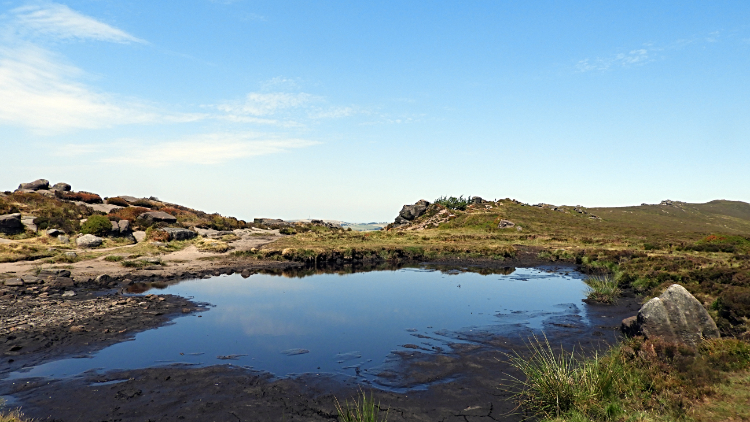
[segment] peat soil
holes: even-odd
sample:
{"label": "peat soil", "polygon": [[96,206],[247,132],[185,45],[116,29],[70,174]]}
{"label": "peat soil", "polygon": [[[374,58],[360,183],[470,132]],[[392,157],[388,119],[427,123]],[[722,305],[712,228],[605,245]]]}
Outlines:
{"label": "peat soil", "polygon": [[[361,390],[372,394],[383,410],[388,409],[388,421],[520,421],[534,418],[515,407],[510,378],[520,376],[507,362],[506,352],[527,353],[526,342],[535,333],[520,325],[509,330],[507,324],[501,332],[490,329],[450,333],[457,341],[448,352],[428,353],[418,348],[393,352],[373,383],[369,383],[362,378],[325,374],[306,374],[298,377],[279,379],[270,374],[235,365],[200,367],[177,365],[126,371],[113,371],[101,374],[92,372],[70,379],[54,380],[42,378],[0,381],[0,394],[12,397],[11,405],[21,407],[26,415],[41,421],[337,421],[336,402],[351,402]],[[550,313],[544,323],[544,333],[552,345],[589,353],[606,348],[618,340],[620,320],[637,313],[640,306],[636,298],[625,296],[615,305],[582,304]],[[93,338],[79,345],[83,352],[101,349],[101,343]],[[122,324],[101,319],[101,332],[107,324]],[[106,337],[105,344],[117,341],[117,337]],[[152,316],[135,317],[157,322]],[[158,317],[168,318],[175,315],[166,312]],[[34,363],[33,357],[18,358]],[[585,319],[578,308],[586,308]]]}

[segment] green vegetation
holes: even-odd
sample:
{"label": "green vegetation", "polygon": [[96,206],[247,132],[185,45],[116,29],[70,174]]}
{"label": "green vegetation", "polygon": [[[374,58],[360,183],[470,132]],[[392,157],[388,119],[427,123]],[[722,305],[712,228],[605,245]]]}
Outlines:
{"label": "green vegetation", "polygon": [[112,224],[110,220],[106,217],[101,215],[91,215],[81,226],[80,232],[83,234],[90,234],[100,236],[104,236],[111,232],[112,228]]}
{"label": "green vegetation", "polygon": [[750,347],[747,343],[734,339],[707,340],[696,350],[673,344],[636,338],[626,340],[603,354],[586,357],[574,352],[555,351],[545,338],[543,342],[535,338],[529,344],[531,358],[517,354],[508,355],[509,363],[524,374],[524,379],[510,379],[521,404],[541,418],[563,421],[679,420],[689,420],[691,404],[710,396],[728,380],[733,379],[731,372],[750,368]]}
{"label": "green vegetation", "polygon": [[198,249],[198,250],[206,252],[215,252],[222,253],[228,251],[229,247],[227,243],[223,241],[214,239],[200,238],[195,243]]}
{"label": "green vegetation", "polygon": [[615,303],[620,295],[621,293],[618,283],[613,276],[607,275],[601,276],[590,276],[584,280],[588,287],[587,297],[591,300],[603,303]]}
{"label": "green vegetation", "polygon": [[459,210],[464,211],[471,203],[471,198],[470,196],[465,199],[462,194],[461,196],[457,198],[452,196],[450,197],[443,196],[436,199],[434,203],[453,210]]}
{"label": "green vegetation", "polygon": [[110,262],[119,262],[124,260],[124,257],[120,255],[109,255],[104,258],[105,261]]}
{"label": "green vegetation", "polygon": [[380,403],[375,403],[371,393],[369,397],[364,393],[361,389],[358,398],[350,404],[348,399],[343,407],[336,398],[335,406],[339,414],[339,422],[387,422],[388,411],[387,409],[381,420],[381,414]]}

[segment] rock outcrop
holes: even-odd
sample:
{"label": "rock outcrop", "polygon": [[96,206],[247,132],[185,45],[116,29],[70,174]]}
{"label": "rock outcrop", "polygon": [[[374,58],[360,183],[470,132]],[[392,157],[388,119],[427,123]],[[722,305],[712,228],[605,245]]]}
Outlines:
{"label": "rock outcrop", "polygon": [[404,205],[395,220],[395,225],[405,225],[416,219],[425,213],[431,202],[424,200],[418,200],[415,204],[411,205]]}
{"label": "rock outcrop", "polygon": [[503,220],[505,219],[501,220],[500,221],[497,227],[501,229],[507,228],[511,228],[515,226],[515,223],[512,222],[508,220]]}
{"label": "rock outcrop", "polygon": [[193,239],[197,236],[197,233],[191,230],[186,229],[182,228],[164,228],[162,230],[169,234],[169,241],[177,240],[177,241]]}
{"label": "rock outcrop", "polygon": [[137,219],[142,219],[151,222],[177,223],[177,218],[174,216],[165,212],[159,211],[150,211],[139,215]]}
{"label": "rock outcrop", "polygon": [[27,183],[21,183],[18,188],[19,191],[23,190],[32,191],[36,191],[41,189],[45,190],[49,189],[49,181],[45,179],[38,179],[34,181]]}
{"label": "rock outcrop", "polygon": [[623,320],[622,329],[626,334],[633,335],[641,334],[648,338],[658,337],[668,342],[684,344],[695,348],[703,339],[718,338],[720,334],[716,324],[701,303],[683,287],[677,284],[672,284],[661,296],[652,299],[642,306],[637,316]]}
{"label": "rock outcrop", "polygon": [[14,213],[12,214],[0,215],[0,232],[8,234],[12,234],[20,232],[24,230],[24,226],[22,222],[21,215],[20,213]]}
{"label": "rock outcrop", "polygon": [[76,239],[76,243],[79,247],[86,248],[92,248],[100,246],[103,242],[103,239],[94,235],[90,234],[86,234],[81,236]]}

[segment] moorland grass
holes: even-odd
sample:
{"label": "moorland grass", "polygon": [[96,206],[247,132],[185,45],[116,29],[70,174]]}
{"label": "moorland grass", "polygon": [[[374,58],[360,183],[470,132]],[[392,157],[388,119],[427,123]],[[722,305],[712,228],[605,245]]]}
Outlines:
{"label": "moorland grass", "polygon": [[612,275],[594,275],[583,280],[588,287],[587,298],[597,302],[611,304],[616,302],[621,293],[617,280]]}
{"label": "moorland grass", "polygon": [[628,339],[601,354],[586,357],[573,351],[556,350],[545,339],[532,338],[529,342],[530,357],[517,353],[507,355],[509,363],[522,373],[523,377],[510,379],[520,406],[545,420],[569,421],[656,420],[690,420],[691,415],[706,414],[722,409],[726,415],[742,403],[738,400],[721,400],[712,408],[702,409],[700,405],[704,400],[722,392],[726,382],[734,381],[742,385],[747,380],[741,376],[750,365],[750,344],[734,339],[705,340],[697,350],[657,340],[645,340],[641,337]]}

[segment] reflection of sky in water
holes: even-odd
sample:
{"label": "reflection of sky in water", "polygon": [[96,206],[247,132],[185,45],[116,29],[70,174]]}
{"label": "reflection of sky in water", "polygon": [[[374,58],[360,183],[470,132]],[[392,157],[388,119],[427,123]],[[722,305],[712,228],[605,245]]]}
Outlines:
{"label": "reflection of sky in water", "polygon": [[[268,371],[281,376],[292,373],[321,372],[354,374],[353,365],[366,369],[381,365],[389,352],[410,343],[429,349],[433,346],[446,348],[445,342],[454,340],[435,334],[505,323],[521,323],[531,328],[540,328],[545,315],[538,311],[560,312],[563,304],[579,304],[584,295],[584,284],[575,273],[569,276],[520,267],[510,275],[449,274],[411,269],[350,274],[346,275],[327,274],[301,278],[288,278],[258,274],[245,279],[237,275],[186,281],[156,292],[180,295],[216,305],[208,311],[176,319],[174,324],[136,334],[135,340],[110,346],[88,358],[66,359],[42,365],[23,373],[14,373],[10,377],[49,376],[62,377],[74,375],[92,369],[132,369],[172,363],[190,363],[204,365],[231,363]],[[307,349],[309,353],[294,355],[282,354],[290,349]],[[240,355],[231,360],[217,359],[217,356]],[[417,338],[418,334],[430,336],[434,339]]]}

